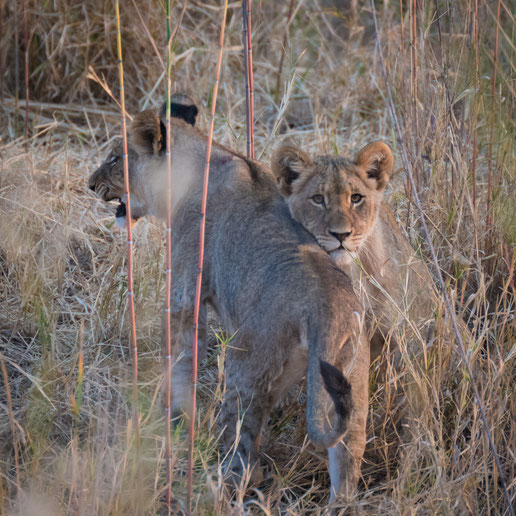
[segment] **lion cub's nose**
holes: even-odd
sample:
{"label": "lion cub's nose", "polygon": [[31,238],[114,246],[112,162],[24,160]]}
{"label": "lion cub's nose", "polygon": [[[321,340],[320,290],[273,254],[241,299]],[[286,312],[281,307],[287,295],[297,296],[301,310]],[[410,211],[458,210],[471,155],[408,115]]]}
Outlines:
{"label": "lion cub's nose", "polygon": [[95,183],[90,183],[89,186],[90,190],[95,191]]}
{"label": "lion cub's nose", "polygon": [[342,233],[338,233],[330,231],[329,232],[330,234],[335,237],[338,241],[342,243],[343,241],[351,235],[351,231]]}

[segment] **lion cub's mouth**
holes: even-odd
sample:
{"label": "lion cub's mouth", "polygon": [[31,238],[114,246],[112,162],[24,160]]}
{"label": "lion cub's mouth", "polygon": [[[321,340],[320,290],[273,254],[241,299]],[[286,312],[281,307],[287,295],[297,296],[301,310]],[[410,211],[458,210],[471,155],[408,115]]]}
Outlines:
{"label": "lion cub's mouth", "polygon": [[327,249],[327,252],[331,254],[331,253],[342,252],[344,251],[350,253],[354,253],[356,252],[356,248],[341,243],[337,246],[332,246],[332,248],[331,249]]}
{"label": "lion cub's mouth", "polygon": [[[126,196],[124,195],[123,197],[118,199],[119,203],[116,210],[115,217],[116,223],[118,227],[123,228],[127,227],[127,207],[125,202]],[[133,227],[139,219],[140,217],[134,214],[134,210],[131,217],[131,227]]]}
{"label": "lion cub's mouth", "polygon": [[331,251],[329,253],[332,258],[338,266],[343,267],[350,264],[356,257],[356,252],[352,251],[341,245],[338,248]]}
{"label": "lion cub's mouth", "polygon": [[117,207],[115,217],[117,218],[121,218],[126,217],[127,212],[126,205],[126,204],[119,199],[119,204]]}

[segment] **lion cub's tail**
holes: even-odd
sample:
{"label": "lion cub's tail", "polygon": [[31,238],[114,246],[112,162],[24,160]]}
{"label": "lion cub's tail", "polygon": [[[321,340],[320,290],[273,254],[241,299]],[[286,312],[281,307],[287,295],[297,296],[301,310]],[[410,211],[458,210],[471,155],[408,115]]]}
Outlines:
{"label": "lion cub's tail", "polygon": [[[322,450],[332,447],[340,441],[347,428],[353,408],[351,384],[337,368],[323,360],[320,359],[316,368],[317,360],[313,356],[309,363],[307,386],[307,431],[310,439],[315,447]],[[325,431],[325,420],[327,416],[324,400],[324,395],[320,378],[335,407],[336,419],[331,430]]]}

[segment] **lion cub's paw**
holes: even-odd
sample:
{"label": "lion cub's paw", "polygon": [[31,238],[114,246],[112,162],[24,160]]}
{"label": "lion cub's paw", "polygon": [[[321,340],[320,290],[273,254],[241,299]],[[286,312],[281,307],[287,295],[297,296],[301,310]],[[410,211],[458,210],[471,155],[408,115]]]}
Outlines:
{"label": "lion cub's paw", "polygon": [[223,467],[224,479],[225,483],[235,489],[246,488],[251,485],[257,485],[264,481],[264,476],[263,469],[257,461],[254,465],[249,465],[249,461],[245,459],[239,454],[235,454],[225,460]]}

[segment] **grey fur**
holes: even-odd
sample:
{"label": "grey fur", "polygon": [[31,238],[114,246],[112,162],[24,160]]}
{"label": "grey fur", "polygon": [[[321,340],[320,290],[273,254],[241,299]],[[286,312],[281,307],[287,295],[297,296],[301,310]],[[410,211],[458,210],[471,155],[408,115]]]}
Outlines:
{"label": "grey fur", "polygon": [[[289,389],[305,375],[307,364],[307,428],[310,439],[317,448],[338,448],[338,485],[332,484],[332,493],[349,497],[355,488],[364,447],[367,404],[369,349],[362,333],[362,308],[353,292],[350,281],[303,227],[292,219],[270,170],[258,162],[250,161],[215,143],[212,150],[206,217],[205,249],[199,336],[201,355],[205,346],[206,303],[212,304],[225,327],[234,336],[226,353],[226,392],[219,421],[224,430],[223,443],[226,452],[235,444],[237,423],[242,422],[232,473],[239,477],[245,467],[254,468],[258,458],[261,431],[273,407]],[[189,388],[192,363],[192,326],[199,240],[201,193],[207,140],[204,135],[180,120],[172,120],[173,211],[172,228],[172,321],[174,361],[172,395],[174,414],[189,413],[191,402]],[[135,117],[131,141],[142,158],[130,173],[132,183],[145,186],[131,192],[131,196],[152,215],[164,220],[166,216],[166,167],[163,152],[155,152],[157,142],[148,140],[148,113]],[[325,389],[320,369],[320,359],[333,364],[348,375],[357,409],[351,414],[337,414]],[[350,418],[345,444],[341,442]],[[146,138],[138,136],[142,127]]]}

